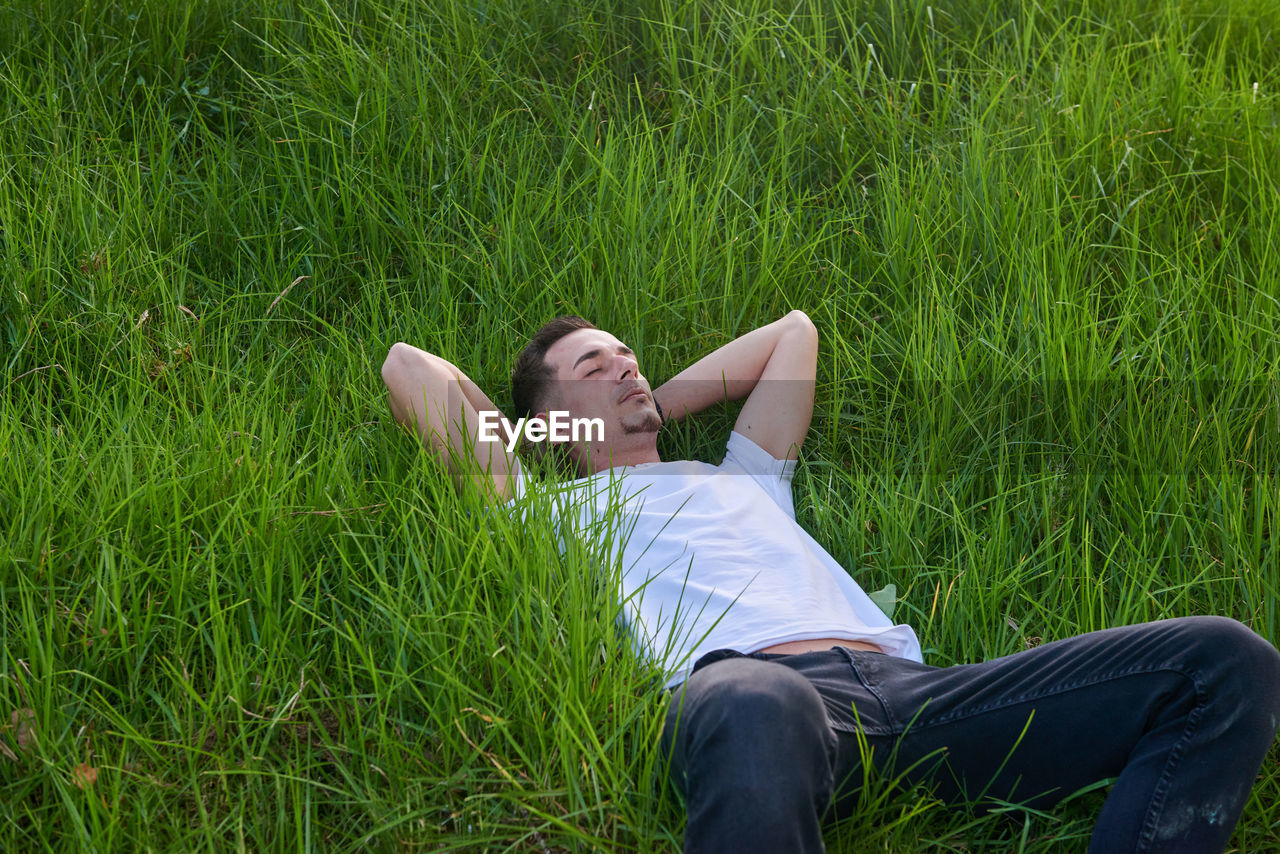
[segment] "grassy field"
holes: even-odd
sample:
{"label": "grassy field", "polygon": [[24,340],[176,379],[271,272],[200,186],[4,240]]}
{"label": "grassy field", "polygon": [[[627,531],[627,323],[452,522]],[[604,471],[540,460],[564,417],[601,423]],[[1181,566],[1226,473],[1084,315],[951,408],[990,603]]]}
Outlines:
{"label": "grassy field", "polygon": [[[613,624],[617,611],[590,543],[561,556],[550,532],[488,516],[391,422],[377,368],[392,342],[405,340],[454,360],[506,407],[512,356],[544,318],[581,312],[633,344],[655,385],[701,354],[795,307],[807,311],[822,333],[817,411],[796,484],[799,519],[868,590],[897,585],[897,617],[916,626],[931,664],[975,661],[1091,629],[1184,614],[1231,614],[1274,642],[1280,632],[1280,280],[1280,9],[1265,0],[976,0],[972,2],[624,0],[309,0],[94,3],[17,1],[0,9],[0,850],[673,850],[682,836],[682,809],[654,783],[661,700]],[[948,812],[927,795],[869,786],[860,813],[829,836],[835,851],[1081,852],[1098,794],[1049,814]],[[1241,852],[1280,851],[1280,748],[1270,754],[1232,843]],[[663,454],[717,457],[734,415],[723,410],[663,437]]]}

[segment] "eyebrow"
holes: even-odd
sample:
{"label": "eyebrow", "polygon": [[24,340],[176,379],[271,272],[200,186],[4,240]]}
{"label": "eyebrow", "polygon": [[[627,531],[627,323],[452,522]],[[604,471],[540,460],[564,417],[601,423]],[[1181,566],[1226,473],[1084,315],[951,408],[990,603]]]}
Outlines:
{"label": "eyebrow", "polygon": [[[600,356],[604,351],[600,348],[593,348],[580,356],[574,363],[571,370],[575,369],[583,362]],[[620,354],[627,355],[634,355],[633,351],[625,345],[619,345],[616,351]]]}

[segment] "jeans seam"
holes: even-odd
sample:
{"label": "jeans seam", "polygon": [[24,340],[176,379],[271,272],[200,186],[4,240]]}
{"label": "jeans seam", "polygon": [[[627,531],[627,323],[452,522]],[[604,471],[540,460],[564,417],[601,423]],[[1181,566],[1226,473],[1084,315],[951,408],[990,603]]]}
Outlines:
{"label": "jeans seam", "polygon": [[857,729],[867,734],[882,735],[899,734],[900,728],[890,706],[880,692],[877,686],[864,678],[855,656],[856,651],[846,647],[837,647],[846,659],[857,681],[870,693],[876,698],[889,723],[889,728],[875,727],[867,727],[859,721]]}
{"label": "jeans seam", "polygon": [[[968,716],[1061,694],[1138,674],[1149,674],[1163,671],[1175,674],[1189,681],[1194,688],[1196,699],[1195,708],[1188,714],[1186,726],[1171,751],[1147,805],[1143,822],[1136,843],[1135,854],[1150,850],[1178,764],[1202,717],[1206,695],[1200,681],[1181,667],[1167,663],[1135,666],[1122,670],[1057,684],[1047,689],[973,707],[918,725],[913,721],[912,726],[918,730],[946,724]],[[877,698],[893,728],[890,734],[900,735],[904,732],[878,689],[864,678],[853,657],[852,652],[847,653],[851,666],[860,683]]]}
{"label": "jeans seam", "polygon": [[[1057,684],[1047,689],[964,709],[929,721],[923,724],[913,719],[912,727],[918,730],[949,723],[968,716],[1044,698],[1138,674],[1146,674],[1162,671],[1174,673],[1188,679],[1195,687],[1198,699],[1202,697],[1200,685],[1192,675],[1175,665],[1162,663],[1154,665],[1142,665],[1070,682]],[[874,696],[880,704],[890,725],[889,734],[900,734],[905,731],[899,722],[877,686],[864,678],[855,658],[855,651],[841,648],[859,682]],[[873,732],[872,728],[863,728],[867,733]]]}
{"label": "jeans seam", "polygon": [[1139,854],[1149,850],[1165,806],[1165,801],[1174,776],[1174,769],[1180,761],[1186,745],[1199,725],[1205,706],[1206,693],[1195,678],[1179,670],[1168,668],[1190,680],[1195,690],[1196,704],[1188,716],[1186,726],[1171,751],[1152,794],[1135,850]]}
{"label": "jeans seam", "polygon": [[1191,681],[1196,688],[1198,698],[1200,693],[1199,686],[1193,677],[1175,666],[1162,664],[1151,666],[1137,666],[1124,670],[1062,684],[1055,684],[1052,688],[1002,699],[979,706],[969,707],[932,720],[925,724],[916,724],[917,728],[923,728],[950,723],[955,720],[975,714],[1008,707],[1053,696],[1123,678],[1137,674],[1146,674],[1162,671],[1175,673]]}

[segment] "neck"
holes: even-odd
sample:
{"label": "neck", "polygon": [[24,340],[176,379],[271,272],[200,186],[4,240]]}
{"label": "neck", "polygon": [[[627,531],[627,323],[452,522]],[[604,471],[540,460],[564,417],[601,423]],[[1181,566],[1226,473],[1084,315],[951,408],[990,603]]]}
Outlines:
{"label": "neck", "polygon": [[616,441],[608,444],[602,443],[592,443],[589,447],[589,460],[586,467],[591,475],[616,466],[632,466],[644,463],[662,462],[656,448],[656,432],[634,434],[621,441]]}

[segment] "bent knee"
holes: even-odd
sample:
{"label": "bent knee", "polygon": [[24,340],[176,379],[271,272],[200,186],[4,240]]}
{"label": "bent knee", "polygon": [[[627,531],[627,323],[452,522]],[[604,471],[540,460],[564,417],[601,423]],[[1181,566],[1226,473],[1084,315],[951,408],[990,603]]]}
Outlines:
{"label": "bent knee", "polygon": [[825,708],[818,692],[809,681],[787,666],[746,658],[736,658],[719,662],[694,675],[687,684],[683,712],[694,715],[700,723],[717,722],[731,724],[736,728],[753,727],[768,731],[770,727],[795,727],[805,724],[826,725]]}
{"label": "bent knee", "polygon": [[1280,677],[1280,653],[1270,642],[1242,623],[1232,618],[1221,616],[1196,616],[1183,618],[1182,622],[1186,625],[1189,642],[1195,645],[1198,650],[1216,659],[1229,658],[1245,664],[1260,677],[1273,681]]}
{"label": "bent knee", "polygon": [[1185,618],[1189,651],[1203,673],[1217,675],[1214,692],[1256,699],[1273,718],[1280,717],[1280,653],[1273,644],[1239,621],[1223,616],[1199,616]]}

